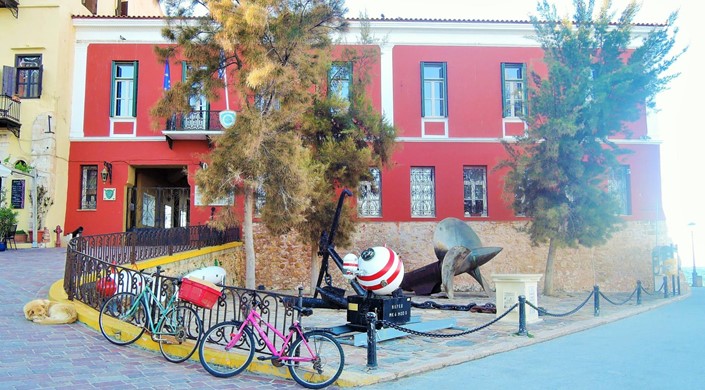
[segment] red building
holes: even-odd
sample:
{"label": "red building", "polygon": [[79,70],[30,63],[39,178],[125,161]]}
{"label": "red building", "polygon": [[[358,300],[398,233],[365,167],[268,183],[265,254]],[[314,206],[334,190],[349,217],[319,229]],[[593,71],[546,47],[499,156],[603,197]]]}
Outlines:
{"label": "red building", "polygon": [[[433,261],[430,233],[437,222],[449,216],[465,220],[479,233],[485,244],[506,247],[491,270],[497,272],[542,272],[542,251],[530,248],[525,239],[506,243],[518,220],[504,197],[502,173],[492,170],[505,155],[501,142],[524,132],[524,124],[519,118],[526,108],[526,84],[529,71],[545,71],[540,47],[528,37],[534,32],[530,22],[394,20],[372,20],[372,34],[387,38],[378,48],[381,56],[372,71],[373,82],[369,89],[373,102],[399,130],[393,168],[377,173],[381,192],[358,191],[358,211],[362,221],[358,245],[374,244],[372,237],[394,247],[413,265]],[[142,227],[166,227],[202,224],[210,218],[213,205],[201,205],[193,177],[201,161],[198,155],[208,153],[210,136],[221,132],[217,114],[225,108],[225,101],[191,100],[194,112],[169,124],[151,117],[150,109],[162,95],[165,68],[154,54],[153,45],[166,43],[160,36],[163,20],[152,18],[74,17],[76,40],[66,222],[67,230],[83,225],[87,234],[98,234]],[[637,268],[637,274],[650,276],[650,251],[665,234],[661,204],[660,155],[659,142],[651,140],[646,116],[633,125],[632,137],[613,140],[634,152],[623,159],[624,173],[610,182],[610,188],[622,195],[624,219],[629,222],[626,230],[631,241],[608,244],[598,257],[627,259],[614,268]],[[181,62],[170,62],[171,81],[181,79],[185,68]],[[354,20],[346,41],[353,42],[360,26]],[[593,274],[573,284],[591,287]],[[342,71],[338,81],[343,87],[352,80]],[[512,256],[523,256],[526,264],[517,266]],[[596,256],[583,251],[570,256]],[[645,33],[648,27],[636,27],[636,33]]]}

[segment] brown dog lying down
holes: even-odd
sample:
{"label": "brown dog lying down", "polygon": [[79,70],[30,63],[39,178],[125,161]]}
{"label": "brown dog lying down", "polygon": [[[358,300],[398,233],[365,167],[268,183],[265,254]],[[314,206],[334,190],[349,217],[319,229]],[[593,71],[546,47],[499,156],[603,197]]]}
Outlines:
{"label": "brown dog lying down", "polygon": [[76,310],[72,304],[55,302],[43,299],[38,299],[28,302],[23,308],[26,319],[39,324],[66,324],[75,322],[77,319],[77,314]]}

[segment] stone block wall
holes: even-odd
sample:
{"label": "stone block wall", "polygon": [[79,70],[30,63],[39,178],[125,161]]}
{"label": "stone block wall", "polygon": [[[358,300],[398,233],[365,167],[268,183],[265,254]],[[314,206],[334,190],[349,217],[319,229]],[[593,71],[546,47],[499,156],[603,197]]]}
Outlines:
{"label": "stone block wall", "polygon": [[[657,245],[664,245],[667,236],[664,222],[630,222],[605,245],[594,248],[561,248],[557,250],[554,265],[554,284],[557,290],[566,292],[591,291],[594,285],[599,285],[602,292],[626,292],[635,289],[637,279],[641,280],[644,286],[650,289],[654,287],[651,261],[651,250]],[[264,285],[266,289],[290,290],[301,284],[310,289],[311,247],[301,242],[295,234],[279,237],[270,237],[262,226],[255,226],[255,236],[257,257],[256,278],[257,285]],[[350,251],[359,255],[361,251],[370,246],[386,246],[396,251],[402,259],[407,272],[436,261],[433,246],[433,235],[437,222],[405,222],[401,223],[359,223],[351,248],[336,248],[341,257]],[[467,222],[479,236],[484,246],[495,246],[503,248],[502,252],[481,268],[482,275],[494,290],[490,275],[505,273],[530,273],[544,274],[548,246],[531,247],[527,234],[519,232],[520,222]],[[240,248],[232,253],[220,256],[221,263],[228,271],[228,277],[235,286],[244,286],[244,251]],[[459,275],[454,280],[455,291],[481,291],[479,284],[468,275]],[[332,261],[330,267],[334,286],[350,288]],[[539,282],[539,288],[543,289],[543,277]],[[320,268],[317,256],[315,269]]]}

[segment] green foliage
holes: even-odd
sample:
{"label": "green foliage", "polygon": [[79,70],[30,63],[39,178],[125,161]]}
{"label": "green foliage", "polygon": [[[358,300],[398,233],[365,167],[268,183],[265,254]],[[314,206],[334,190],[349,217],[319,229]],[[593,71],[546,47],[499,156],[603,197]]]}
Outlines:
{"label": "green foliage", "polygon": [[[326,98],[327,72],[330,66],[332,34],[347,29],[342,0],[252,0],[247,2],[205,1],[210,14],[198,19],[173,18],[163,33],[166,38],[176,43],[176,47],[156,48],[157,55],[164,59],[178,54],[188,62],[191,70],[185,81],[175,83],[152,110],[153,118],[169,118],[172,114],[190,111],[188,97],[199,94],[215,100],[225,84],[217,76],[218,70],[227,69],[229,86],[237,91],[239,112],[236,124],[214,139],[214,149],[201,159],[208,162],[208,169],[197,171],[196,181],[207,202],[232,192],[249,194],[260,186],[267,196],[260,218],[273,235],[298,230],[315,246],[321,233],[330,224],[335,206],[335,190],[343,186],[355,189],[361,179],[369,178],[369,167],[389,163],[396,133],[373,108],[364,94],[366,66],[370,58],[364,50],[344,58],[354,63],[357,78],[350,103]],[[223,208],[216,219],[221,226],[239,223],[232,209]],[[343,239],[351,232],[352,223],[345,223],[339,230]],[[188,9],[171,10],[173,15],[186,15]],[[246,233],[252,221],[244,220]],[[245,239],[246,253],[249,244]]]}
{"label": "green foliage", "polygon": [[539,16],[531,18],[539,41],[544,51],[547,76],[543,77],[533,71],[527,134],[513,143],[504,143],[510,157],[498,167],[508,169],[505,192],[516,195],[511,201],[515,212],[530,217],[526,229],[534,246],[549,241],[559,246],[595,246],[606,242],[619,227],[617,200],[607,191],[606,184],[620,157],[627,152],[609,139],[621,133],[630,136],[625,123],[639,119],[647,107],[653,107],[655,95],[664,89],[675,74],[665,74],[680,54],[670,55],[675,39],[673,28],[676,15],[671,15],[665,26],[654,28],[634,51],[628,47],[633,37],[634,19],[639,7],[632,2],[615,21],[615,13],[610,10],[610,2],[605,2],[599,10],[594,7],[594,0],[573,0],[575,11],[572,22],[560,17],[554,6],[543,0],[538,5]]}
{"label": "green foliage", "polygon": [[17,218],[18,212],[14,210],[8,206],[5,197],[5,193],[2,191],[0,191],[0,241],[4,240],[5,236],[9,233],[11,228],[18,223]]}

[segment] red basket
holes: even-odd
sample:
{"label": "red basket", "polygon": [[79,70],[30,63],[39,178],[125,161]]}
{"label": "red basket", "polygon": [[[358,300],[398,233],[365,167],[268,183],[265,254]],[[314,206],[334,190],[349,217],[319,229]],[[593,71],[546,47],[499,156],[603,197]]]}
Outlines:
{"label": "red basket", "polygon": [[179,291],[179,298],[189,302],[200,307],[209,309],[213,307],[221,295],[221,291],[208,285],[201,281],[184,278],[182,281],[181,287]]}

